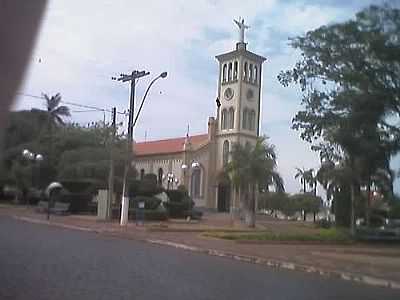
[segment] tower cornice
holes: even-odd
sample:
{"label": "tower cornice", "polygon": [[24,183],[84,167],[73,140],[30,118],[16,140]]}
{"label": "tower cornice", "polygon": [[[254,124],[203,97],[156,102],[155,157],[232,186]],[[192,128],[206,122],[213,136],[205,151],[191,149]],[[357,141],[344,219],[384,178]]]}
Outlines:
{"label": "tower cornice", "polygon": [[265,57],[261,56],[242,48],[238,47],[236,50],[219,55],[216,56],[216,59],[220,62],[221,62],[232,59],[239,57],[237,56],[242,56],[252,60],[259,63],[263,63],[266,59]]}

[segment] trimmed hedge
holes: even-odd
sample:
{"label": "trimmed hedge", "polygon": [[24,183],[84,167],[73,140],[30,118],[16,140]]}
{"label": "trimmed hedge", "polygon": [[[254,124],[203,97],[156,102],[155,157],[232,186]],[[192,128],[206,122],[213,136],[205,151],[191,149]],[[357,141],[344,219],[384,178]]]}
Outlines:
{"label": "trimmed hedge", "polygon": [[137,196],[129,201],[130,205],[130,208],[138,208],[138,203],[140,202],[144,202],[145,204],[145,209],[148,210],[153,210],[157,209],[160,205],[161,204],[161,200],[155,197],[143,196]]}
{"label": "trimmed hedge", "polygon": [[170,200],[170,202],[179,202],[183,201],[186,196],[186,192],[181,190],[167,190],[166,192]]}
{"label": "trimmed hedge", "polygon": [[166,191],[167,194],[170,200],[171,201],[163,203],[164,207],[168,210],[169,216],[175,218],[184,218],[188,216],[187,212],[192,210],[195,204],[193,200],[187,195],[187,191],[183,188],[176,190],[170,190]]}
{"label": "trimmed hedge", "polygon": [[95,191],[97,186],[101,185],[101,182],[97,180],[86,179],[82,179],[78,180],[61,180],[60,182],[64,188],[68,191],[72,193],[84,193],[93,192]]}
{"label": "trimmed hedge", "polygon": [[[130,197],[143,196],[153,196],[160,193],[164,191],[164,189],[158,185],[156,180],[154,180],[154,174],[146,174],[143,180],[130,180],[128,184],[129,184],[129,187],[128,192]],[[122,181],[121,183],[121,194],[122,192]]]}
{"label": "trimmed hedge", "polygon": [[178,202],[179,201],[171,201],[163,203],[164,207],[168,210],[169,216],[175,218],[182,218],[186,217],[185,212],[192,210],[194,203],[191,198],[187,197],[182,200]]}
{"label": "trimmed hedge", "polygon": [[195,209],[191,209],[193,210],[186,211],[184,212],[184,216],[185,218],[189,216],[193,220],[200,220],[202,218],[203,214],[204,213],[200,211]]}
{"label": "trimmed hedge", "polygon": [[[144,213],[144,221],[163,221],[168,219],[168,215],[166,211],[160,210],[146,210],[145,208]],[[130,220],[136,220],[136,209],[129,209],[128,214]],[[112,211],[112,217],[115,218],[120,218],[120,208],[113,208]]]}
{"label": "trimmed hedge", "polygon": [[69,211],[72,213],[88,212],[89,210],[89,203],[92,199],[92,195],[89,193],[65,193],[58,196],[56,201],[59,201],[65,203],[69,203],[70,205]]}
{"label": "trimmed hedge", "polygon": [[31,190],[30,188],[26,196],[27,198],[28,203],[31,205],[37,205],[39,201],[41,201],[44,197],[44,193],[43,195],[42,191],[38,190],[32,188]]}

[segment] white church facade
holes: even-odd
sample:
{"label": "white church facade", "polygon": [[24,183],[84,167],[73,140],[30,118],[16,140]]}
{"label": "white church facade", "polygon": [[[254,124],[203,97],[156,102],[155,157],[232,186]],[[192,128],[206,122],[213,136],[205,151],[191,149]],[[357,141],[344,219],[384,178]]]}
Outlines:
{"label": "white church facade", "polygon": [[[203,207],[220,211],[228,211],[239,207],[240,202],[239,195],[233,192],[233,187],[230,182],[221,176],[224,166],[229,160],[229,154],[234,143],[246,143],[255,144],[256,140],[259,135],[261,113],[262,67],[265,58],[247,50],[247,45],[244,41],[244,30],[248,28],[243,21],[235,21],[239,28],[240,37],[233,51],[216,56],[219,66],[219,76],[217,89],[216,110],[216,116],[208,118],[208,132],[203,134],[155,141],[137,142],[133,143],[133,150],[135,154],[135,166],[141,178],[147,173],[156,174],[160,184],[167,188],[173,189],[182,184],[187,188],[197,207]],[[215,105],[214,103],[210,101],[210,105]]]}

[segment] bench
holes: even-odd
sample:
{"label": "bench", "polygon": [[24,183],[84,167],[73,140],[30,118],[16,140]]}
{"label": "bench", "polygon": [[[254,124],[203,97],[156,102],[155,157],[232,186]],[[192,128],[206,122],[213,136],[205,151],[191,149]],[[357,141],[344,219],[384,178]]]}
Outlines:
{"label": "bench", "polygon": [[[70,203],[56,202],[55,202],[53,207],[50,208],[50,213],[54,214],[63,215],[67,214],[69,210],[70,206]],[[46,201],[39,201],[37,208],[37,211],[40,212],[46,213],[48,210],[48,202]]]}

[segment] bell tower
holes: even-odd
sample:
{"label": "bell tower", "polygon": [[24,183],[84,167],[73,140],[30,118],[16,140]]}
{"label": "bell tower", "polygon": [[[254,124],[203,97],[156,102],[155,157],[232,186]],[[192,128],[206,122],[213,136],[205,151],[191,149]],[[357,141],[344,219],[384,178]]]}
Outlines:
{"label": "bell tower", "polygon": [[236,44],[236,49],[230,52],[215,56],[219,63],[218,96],[220,105],[217,114],[217,169],[222,169],[229,159],[228,154],[232,148],[232,144],[237,142],[254,144],[259,134],[260,112],[262,67],[265,58],[247,50],[247,44],[244,40],[244,31],[249,28],[242,19],[234,21],[239,28],[239,40]]}

